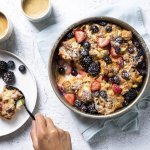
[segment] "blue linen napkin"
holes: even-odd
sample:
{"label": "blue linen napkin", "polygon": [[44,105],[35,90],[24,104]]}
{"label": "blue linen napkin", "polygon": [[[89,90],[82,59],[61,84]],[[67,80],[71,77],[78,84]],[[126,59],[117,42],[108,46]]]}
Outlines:
{"label": "blue linen napkin", "polygon": [[[50,48],[51,48],[58,37],[68,25],[80,19],[95,16],[105,16],[114,17],[124,21],[128,23],[132,26],[141,34],[145,41],[147,45],[150,43],[150,38],[144,26],[143,18],[142,13],[140,6],[136,5],[139,1],[132,1],[126,0],[126,1],[115,4],[108,5],[104,5],[100,8],[99,9],[89,13],[81,16],[77,14],[77,12],[76,11],[74,17],[70,18],[66,18],[66,20],[61,21],[50,26],[39,33],[37,37],[37,41],[40,53],[46,65],[47,65],[49,53],[50,53]],[[132,110],[118,118],[106,120],[102,119],[90,119],[82,117],[76,114],[72,113],[73,118],[76,123],[79,130],[83,136],[85,140],[91,143],[98,141],[100,136],[104,136],[116,133],[138,131],[139,129],[139,122],[138,117],[142,111],[140,110],[145,110],[150,105],[149,100],[150,102],[150,96],[146,95]]]}

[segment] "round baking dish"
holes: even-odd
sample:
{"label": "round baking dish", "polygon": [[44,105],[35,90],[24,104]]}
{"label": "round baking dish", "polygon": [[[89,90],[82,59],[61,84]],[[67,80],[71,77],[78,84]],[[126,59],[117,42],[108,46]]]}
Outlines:
{"label": "round baking dish", "polygon": [[[122,21],[115,18],[109,17],[93,17],[91,18],[87,18],[77,22],[68,27],[60,36],[55,43],[51,51],[51,54],[50,54],[48,67],[49,79],[51,83],[53,89],[55,93],[61,102],[71,110],[76,113],[82,116],[90,118],[101,119],[107,119],[117,117],[127,112],[138,102],[143,98],[146,93],[149,85],[150,85],[149,77],[150,69],[150,54],[146,45],[143,39],[139,33],[132,27],[128,24]],[[65,37],[68,32],[80,25],[92,22],[96,22],[99,21],[104,21],[112,23],[117,25],[125,29],[132,31],[132,32],[134,36],[139,42],[141,46],[145,53],[145,59],[147,67],[146,68],[147,73],[140,91],[138,96],[137,96],[135,100],[134,100],[127,106],[122,108],[111,114],[106,115],[102,115],[88,114],[80,111],[75,108],[68,103],[67,102],[62,95],[59,90],[56,83],[55,78],[55,62],[54,62],[57,51],[61,41]]]}

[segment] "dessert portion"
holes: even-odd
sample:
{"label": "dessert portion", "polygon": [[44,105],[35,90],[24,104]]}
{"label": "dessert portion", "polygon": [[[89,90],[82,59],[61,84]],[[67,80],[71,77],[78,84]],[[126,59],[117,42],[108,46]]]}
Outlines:
{"label": "dessert portion", "polygon": [[3,90],[1,94],[0,95],[0,115],[2,118],[9,119],[9,120],[12,119],[13,116],[15,115],[16,111],[20,109],[24,103],[24,100],[25,98],[22,92],[18,89],[14,87],[6,85]]}
{"label": "dessert portion", "polygon": [[58,48],[58,53],[55,60],[56,62],[56,81],[59,89],[68,103],[73,106],[82,111],[86,113],[104,115],[111,114],[119,109],[124,107],[131,103],[138,95],[146,74],[146,64],[145,59],[144,52],[140,44],[134,36],[132,32],[120,27],[118,25],[103,21],[101,21],[94,23],[90,23],[84,24],[75,28],[67,34],[60,44]]}
{"label": "dessert portion", "polygon": [[[14,61],[10,60],[7,62],[3,60],[0,60],[0,78],[8,85],[4,86],[2,93],[0,93],[0,117],[11,120],[14,115],[15,115],[16,111],[22,107],[22,105],[24,105],[25,98],[23,93],[18,89],[15,87],[11,86],[9,86],[14,84],[16,80],[16,77],[14,71],[16,67],[16,65]],[[26,67],[23,65],[19,65],[18,68],[19,72],[23,74],[27,73],[26,72]]]}

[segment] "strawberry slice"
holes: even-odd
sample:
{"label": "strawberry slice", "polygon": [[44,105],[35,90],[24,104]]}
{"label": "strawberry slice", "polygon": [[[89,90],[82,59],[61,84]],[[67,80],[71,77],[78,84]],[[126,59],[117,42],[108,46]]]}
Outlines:
{"label": "strawberry slice", "polygon": [[123,91],[122,90],[119,86],[120,85],[114,84],[112,86],[112,90],[113,90],[115,94],[119,94]]}
{"label": "strawberry slice", "polygon": [[101,86],[100,82],[96,81],[94,81],[93,83],[92,81],[91,87],[91,91],[95,91],[100,90]]}
{"label": "strawberry slice", "polygon": [[106,46],[110,43],[110,40],[108,39],[99,37],[97,41],[98,42],[98,46],[101,48],[105,47]]}
{"label": "strawberry slice", "polygon": [[118,64],[120,69],[123,68],[124,65],[124,61],[122,56],[118,58]]}
{"label": "strawberry slice", "polygon": [[85,71],[81,70],[80,69],[79,74],[83,77],[85,77],[87,74]]}
{"label": "strawberry slice", "polygon": [[85,32],[81,30],[78,30],[74,31],[75,38],[78,43],[79,43],[83,42],[86,38],[87,37]]}
{"label": "strawberry slice", "polygon": [[118,58],[120,56],[115,52],[115,48],[111,47],[110,51],[110,55],[114,58]]}
{"label": "strawberry slice", "polygon": [[67,102],[73,106],[74,104],[75,99],[75,95],[73,94],[64,94],[64,96]]}

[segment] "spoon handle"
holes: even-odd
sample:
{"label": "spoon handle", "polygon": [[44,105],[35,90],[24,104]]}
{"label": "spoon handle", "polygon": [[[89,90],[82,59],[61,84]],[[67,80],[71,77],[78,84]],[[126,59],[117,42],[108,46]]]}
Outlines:
{"label": "spoon handle", "polygon": [[30,112],[25,103],[24,106],[26,110],[32,119],[35,120],[35,119],[34,115]]}

